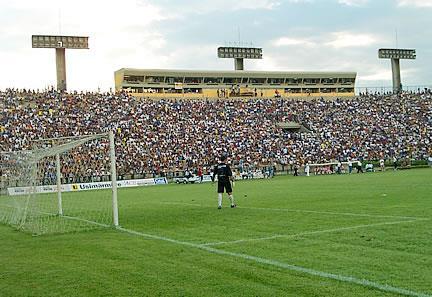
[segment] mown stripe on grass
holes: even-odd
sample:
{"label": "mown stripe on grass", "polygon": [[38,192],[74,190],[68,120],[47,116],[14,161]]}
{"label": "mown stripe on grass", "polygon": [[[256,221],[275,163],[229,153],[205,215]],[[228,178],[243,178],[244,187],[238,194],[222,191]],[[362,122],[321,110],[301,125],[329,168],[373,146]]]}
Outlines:
{"label": "mown stripe on grass", "polygon": [[212,242],[201,244],[201,246],[212,246],[219,245],[234,244],[248,242],[260,241],[276,239],[281,238],[292,238],[310,235],[329,233],[342,231],[373,227],[377,226],[392,225],[406,223],[411,223],[421,221],[420,219],[418,220],[408,220],[388,222],[383,222],[379,223],[358,225],[354,226],[342,227],[330,229],[311,231],[302,232],[294,234],[285,234],[287,235],[279,234],[265,237],[257,238],[244,239],[229,241]]}
{"label": "mown stripe on grass", "polygon": [[358,285],[375,289],[385,292],[394,293],[407,296],[418,297],[432,297],[432,295],[396,287],[390,285],[377,283],[369,280],[335,274],[298,266],[285,263],[274,260],[239,253],[231,252],[197,244],[176,240],[174,239],[156,235],[148,234],[128,229],[122,227],[118,227],[117,230],[130,234],[147,238],[149,238],[186,246],[199,249],[215,254],[239,258],[251,261],[261,264],[268,265],[296,272],[320,277]]}
{"label": "mown stripe on grass", "polygon": [[[386,215],[370,214],[355,213],[343,212],[319,211],[311,210],[291,209],[285,208],[272,208],[250,207],[238,206],[237,208],[245,209],[270,211],[287,212],[309,213],[318,214],[341,216],[367,217],[376,218],[392,218],[396,219],[419,220],[430,220],[428,218],[405,216]],[[214,206],[208,206],[200,204],[194,203],[172,202],[154,202],[159,204],[178,205],[183,205],[188,206],[214,208]]]}

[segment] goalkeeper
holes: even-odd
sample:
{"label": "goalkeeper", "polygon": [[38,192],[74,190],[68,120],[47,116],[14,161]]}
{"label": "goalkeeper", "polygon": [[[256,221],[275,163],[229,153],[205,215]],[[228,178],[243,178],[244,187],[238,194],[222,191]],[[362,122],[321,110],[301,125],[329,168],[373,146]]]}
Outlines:
{"label": "goalkeeper", "polygon": [[225,163],[226,159],[227,159],[226,155],[222,155],[219,164],[215,166],[213,172],[212,180],[214,183],[217,174],[218,180],[218,191],[217,189],[218,197],[218,209],[222,209],[222,196],[225,190],[231,203],[231,208],[235,208],[236,206],[232,192],[232,186],[231,182],[234,181],[231,169],[229,165]]}

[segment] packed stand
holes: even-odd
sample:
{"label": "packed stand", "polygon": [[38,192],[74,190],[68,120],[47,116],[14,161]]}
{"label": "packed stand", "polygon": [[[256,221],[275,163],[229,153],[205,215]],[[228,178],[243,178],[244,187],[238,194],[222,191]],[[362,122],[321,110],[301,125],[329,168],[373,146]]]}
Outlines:
{"label": "packed stand", "polygon": [[[285,168],[307,164],[324,163],[334,160],[360,159],[371,160],[402,158],[426,159],[432,154],[432,93],[428,90],[418,93],[405,93],[398,96],[367,94],[348,100],[298,100],[275,98],[209,99],[137,99],[125,93],[113,94],[85,93],[59,93],[53,90],[41,92],[10,89],[0,93],[0,151],[26,150],[33,148],[33,141],[37,139],[100,133],[114,130],[116,137],[117,170],[120,178],[128,177],[173,176],[188,169],[208,171],[222,153],[226,151],[239,171],[267,167]],[[83,180],[108,175],[103,149],[91,147],[86,154],[82,150],[69,157],[63,169],[63,175],[73,180]],[[312,133],[295,133],[281,129],[276,123],[296,120],[311,129]]]}

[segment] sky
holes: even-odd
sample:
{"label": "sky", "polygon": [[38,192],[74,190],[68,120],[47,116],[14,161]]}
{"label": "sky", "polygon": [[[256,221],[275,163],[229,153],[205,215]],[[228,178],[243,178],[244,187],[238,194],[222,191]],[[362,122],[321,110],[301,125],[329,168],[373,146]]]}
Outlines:
{"label": "sky", "polygon": [[217,47],[239,42],[263,48],[263,60],[245,60],[245,69],[261,71],[347,71],[358,72],[357,87],[391,87],[391,66],[389,60],[380,60],[377,53],[379,48],[413,48],[417,50],[417,60],[401,60],[403,86],[432,86],[432,40],[430,32],[432,25],[432,0],[216,0],[124,0],[120,1],[102,0],[0,0],[0,90],[8,87],[42,89],[56,84],[55,49],[31,49],[31,34],[89,36],[89,50],[66,50],[68,90],[106,91],[114,87],[114,71],[123,68],[216,70],[232,70],[234,66],[232,59],[217,59]]}

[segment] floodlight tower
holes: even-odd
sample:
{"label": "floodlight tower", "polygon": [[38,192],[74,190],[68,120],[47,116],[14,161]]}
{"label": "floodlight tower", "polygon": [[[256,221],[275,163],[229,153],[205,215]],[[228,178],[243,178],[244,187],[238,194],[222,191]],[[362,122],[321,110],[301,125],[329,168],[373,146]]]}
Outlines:
{"label": "floodlight tower", "polygon": [[393,84],[393,92],[398,93],[402,91],[401,77],[400,68],[400,59],[416,59],[416,49],[379,49],[378,55],[380,59],[391,59],[392,70]]}
{"label": "floodlight tower", "polygon": [[218,58],[233,58],[234,60],[235,70],[244,70],[244,59],[262,59],[262,48],[248,47],[219,47],[218,50]]}
{"label": "floodlight tower", "polygon": [[57,84],[57,90],[62,91],[66,91],[66,70],[65,49],[88,49],[88,37],[78,36],[64,36],[42,35],[32,35],[32,48],[56,48],[56,62]]}

